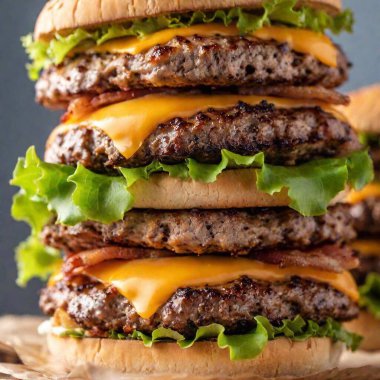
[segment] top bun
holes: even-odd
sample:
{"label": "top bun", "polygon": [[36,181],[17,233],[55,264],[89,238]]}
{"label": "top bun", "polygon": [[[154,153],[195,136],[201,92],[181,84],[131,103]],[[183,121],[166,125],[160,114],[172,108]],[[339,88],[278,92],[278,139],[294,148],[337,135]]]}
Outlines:
{"label": "top bun", "polygon": [[355,129],[360,132],[375,134],[380,134],[380,83],[372,86],[363,88],[350,94],[351,98],[350,106],[345,109],[344,111]]}
{"label": "top bun", "polygon": [[[105,24],[123,22],[132,19],[157,16],[161,14],[203,10],[225,9],[235,7],[241,7],[254,9],[262,7],[264,0],[137,0],[50,0],[46,4],[39,16],[35,28],[35,37],[37,40],[48,39],[57,32],[66,32],[78,28],[90,28]],[[331,13],[335,13],[341,11],[341,0],[300,0],[298,2],[307,4],[317,9],[323,9]]]}

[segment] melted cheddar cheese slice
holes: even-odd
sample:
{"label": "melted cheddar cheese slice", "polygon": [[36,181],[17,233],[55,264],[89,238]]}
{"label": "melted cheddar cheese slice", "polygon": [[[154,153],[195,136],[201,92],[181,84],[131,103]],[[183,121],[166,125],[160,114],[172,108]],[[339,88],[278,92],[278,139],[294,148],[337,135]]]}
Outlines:
{"label": "melted cheddar cheese slice", "polygon": [[179,94],[175,95],[161,94],[155,94],[121,102],[104,107],[78,120],[72,119],[55,129],[49,139],[48,144],[53,140],[56,134],[82,124],[101,129],[108,135],[121,154],[128,159],[135,154],[149,135],[156,129],[158,125],[177,117],[189,117],[210,108],[221,109],[233,107],[240,101],[255,106],[264,100],[280,108],[314,107],[318,106],[340,118],[344,118],[335,108],[322,102],[250,95],[189,95]]}
{"label": "melted cheddar cheese slice", "polygon": [[[99,53],[103,52],[118,53],[126,53],[135,55],[145,51],[157,45],[166,43],[177,36],[184,37],[189,37],[195,35],[200,35],[205,37],[218,35],[227,36],[239,36],[239,30],[234,26],[225,26],[221,24],[214,23],[205,25],[196,25],[184,28],[166,29],[141,38],[133,37],[119,38],[89,49],[89,51]],[[309,54],[330,67],[337,67],[337,50],[329,37],[309,30],[274,26],[264,27],[248,35],[263,40],[274,40],[281,43],[288,43],[291,48],[299,53]]]}
{"label": "melted cheddar cheese slice", "polygon": [[371,183],[359,191],[353,191],[349,194],[346,201],[352,204],[356,204],[361,202],[370,197],[380,198],[380,183]]}
{"label": "melted cheddar cheese slice", "polygon": [[380,256],[380,240],[363,240],[361,239],[350,243],[350,245],[353,249],[358,251],[361,255],[368,256]]}
{"label": "melted cheddar cheese slice", "polygon": [[105,284],[110,284],[117,288],[119,292],[131,302],[140,316],[144,318],[150,318],[179,288],[188,287],[201,287],[206,285],[213,286],[224,284],[235,280],[244,275],[256,280],[269,281],[283,281],[295,276],[330,284],[334,288],[348,295],[353,301],[358,301],[358,291],[354,280],[349,272],[337,273],[308,268],[293,267],[283,268],[257,261],[243,258],[219,257],[173,257],[171,258],[147,259],[127,261],[121,261],[115,260],[102,263],[84,270],[85,274],[98,280]]}

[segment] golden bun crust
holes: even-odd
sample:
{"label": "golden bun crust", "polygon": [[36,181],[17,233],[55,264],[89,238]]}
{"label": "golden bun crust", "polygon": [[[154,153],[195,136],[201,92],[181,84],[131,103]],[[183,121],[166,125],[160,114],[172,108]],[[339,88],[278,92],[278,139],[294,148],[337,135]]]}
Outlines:
{"label": "golden bun crust", "polygon": [[380,134],[380,83],[375,85],[363,88],[349,94],[351,98],[351,102],[349,106],[345,108],[345,113],[348,118],[355,129],[360,132],[369,133]]}
{"label": "golden bun crust", "polygon": [[[254,169],[240,169],[236,170],[228,170],[221,173],[216,182],[208,184],[191,180],[183,180],[171,177],[162,173],[154,175],[147,181],[142,180],[135,183],[129,190],[134,195],[134,208],[140,208],[165,209],[190,209],[194,208],[207,209],[215,209],[257,207],[280,207],[289,205],[290,201],[286,190],[270,195],[258,190],[256,186],[256,177]],[[348,193],[345,191],[338,195],[332,203],[343,202]]]}
{"label": "golden bun crust", "polygon": [[[123,22],[132,19],[148,17],[153,17],[161,14],[201,10],[209,10],[235,7],[254,8],[258,8],[262,6],[263,0],[148,0],[50,0],[45,6],[39,16],[35,28],[35,39],[45,39],[50,37],[57,32],[65,32],[79,27],[86,28],[111,23]],[[303,0],[302,3],[307,3],[318,9],[324,9],[333,13],[341,10],[341,0]]]}
{"label": "golden bun crust", "polygon": [[310,339],[304,342],[293,342],[286,338],[282,338],[270,341],[262,354],[253,360],[235,361],[230,361],[228,350],[219,348],[215,342],[199,342],[189,349],[182,349],[175,343],[162,343],[156,344],[151,348],[147,348],[139,341],[118,340],[91,338],[83,339],[63,338],[48,334],[48,343],[49,351],[58,359],[70,367],[88,363],[99,367],[111,369],[134,375],[145,375],[147,379],[152,375],[166,375],[168,380],[173,375],[180,375],[190,379],[215,378],[252,378],[253,375],[266,377],[289,376],[300,377],[337,367],[343,348],[342,343],[333,343],[331,339],[325,338],[318,338]]}
{"label": "golden bun crust", "polygon": [[380,350],[380,320],[375,319],[373,315],[365,311],[361,311],[358,319],[352,321],[344,325],[347,329],[356,333],[360,335],[364,338],[361,344],[360,349],[367,351],[373,351]]}

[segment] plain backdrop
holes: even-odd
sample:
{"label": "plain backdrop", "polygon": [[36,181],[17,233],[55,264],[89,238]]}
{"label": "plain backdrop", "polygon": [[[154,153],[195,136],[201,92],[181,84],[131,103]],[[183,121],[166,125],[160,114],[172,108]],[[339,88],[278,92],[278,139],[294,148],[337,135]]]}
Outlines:
{"label": "plain backdrop", "polygon": [[[0,300],[0,314],[9,313],[39,313],[38,304],[38,293],[42,284],[36,280],[31,282],[26,289],[17,287],[15,283],[16,273],[13,250],[16,245],[28,235],[28,227],[11,219],[9,212],[12,196],[15,191],[8,183],[18,156],[22,156],[30,145],[35,145],[40,155],[43,155],[43,147],[49,133],[59,120],[59,114],[46,110],[34,103],[34,84],[28,79],[24,68],[26,57],[20,43],[20,37],[32,31],[37,15],[45,0],[0,0],[0,145]],[[355,11],[357,20],[354,35],[344,35],[335,39],[342,45],[353,63],[350,81],[342,90],[346,91],[380,81],[380,0],[346,0],[345,4]]]}

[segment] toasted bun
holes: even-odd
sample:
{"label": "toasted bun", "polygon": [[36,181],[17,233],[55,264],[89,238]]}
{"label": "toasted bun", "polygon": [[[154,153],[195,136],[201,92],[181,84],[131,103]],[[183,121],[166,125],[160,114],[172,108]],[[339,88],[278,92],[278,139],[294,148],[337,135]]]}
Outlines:
{"label": "toasted bun", "polygon": [[[153,0],[109,0],[105,1],[97,0],[50,0],[45,6],[39,16],[35,28],[35,39],[44,39],[49,38],[57,32],[65,32],[79,27],[86,28],[98,26],[103,24],[123,22],[132,19],[157,16],[161,14],[202,10],[209,10],[235,7],[254,8],[258,8],[262,6],[263,0]],[[332,13],[337,12],[341,9],[341,0],[303,0],[302,3],[306,3],[318,9],[323,9]]]}
{"label": "toasted bun", "polygon": [[48,335],[48,346],[51,353],[61,361],[70,367],[88,363],[100,367],[112,369],[133,375],[145,375],[148,379],[150,374],[159,375],[166,375],[165,379],[170,379],[170,375],[181,375],[181,378],[189,378],[193,379],[206,377],[223,378],[252,378],[253,375],[266,377],[285,376],[301,376],[322,371],[336,367],[343,349],[342,343],[333,343],[329,338],[318,338],[310,339],[304,342],[292,342],[286,338],[282,338],[269,342],[263,353],[254,360],[230,361],[228,350],[219,348],[215,342],[198,342],[192,348],[182,349],[175,343],[162,343],[156,344],[151,348],[147,348],[139,341],[127,341],[91,338],[84,339],[62,338],[52,335]]}
{"label": "toasted bun", "polygon": [[[191,180],[183,180],[171,177],[166,174],[158,174],[154,175],[147,181],[142,180],[137,182],[129,189],[134,197],[134,208],[141,208],[164,209],[189,209],[196,208],[207,209],[261,207],[273,207],[288,206],[290,201],[286,190],[270,195],[257,189],[256,184],[256,177],[254,169],[241,169],[237,170],[228,170],[221,173],[216,182],[208,184]],[[344,191],[338,195],[332,204],[344,201],[349,192]]]}
{"label": "toasted bun", "polygon": [[379,134],[380,136],[380,84],[379,84],[363,88],[350,94],[351,98],[351,103],[349,107],[346,107],[345,113],[356,130],[360,132]]}
{"label": "toasted bun", "polygon": [[373,315],[365,311],[361,311],[359,318],[353,321],[346,324],[345,327],[349,330],[354,332],[360,335],[364,338],[360,347],[361,350],[371,351],[380,350],[380,320],[375,319]]}

